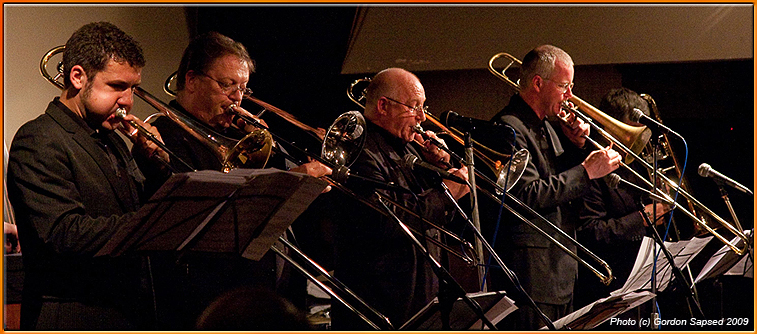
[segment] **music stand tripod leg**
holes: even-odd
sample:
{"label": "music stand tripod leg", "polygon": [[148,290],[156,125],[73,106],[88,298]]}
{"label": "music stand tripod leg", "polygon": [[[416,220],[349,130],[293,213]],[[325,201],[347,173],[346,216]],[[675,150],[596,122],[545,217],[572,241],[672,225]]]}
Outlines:
{"label": "music stand tripod leg", "polygon": [[[484,324],[491,329],[496,330],[496,328],[487,318],[479,304],[466,295],[465,291],[462,287],[433,257],[430,253],[416,237],[412,233],[409,229],[394,213],[388,206],[379,193],[375,193],[379,201],[385,209],[388,214],[395,220],[406,235],[410,238],[413,243],[425,256],[432,268],[432,269],[439,279],[440,285],[440,294],[442,291],[442,286],[447,285],[445,297],[440,296],[440,305],[443,298],[450,299],[452,303],[461,297],[465,303],[470,306],[473,311],[477,314]],[[449,328],[449,313],[446,314],[447,324],[442,325]],[[443,306],[443,308],[451,310],[452,306]]]}

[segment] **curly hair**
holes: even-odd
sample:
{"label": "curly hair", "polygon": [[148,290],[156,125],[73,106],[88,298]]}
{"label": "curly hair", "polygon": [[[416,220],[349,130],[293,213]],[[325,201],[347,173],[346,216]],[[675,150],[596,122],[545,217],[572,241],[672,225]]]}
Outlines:
{"label": "curly hair", "polygon": [[145,66],[145,61],[143,52],[138,42],[110,22],[94,22],[83,26],[73,33],[66,43],[63,58],[64,87],[68,89],[71,85],[70,78],[70,71],[75,65],[80,65],[91,78],[104,69],[110,59],[120,63],[126,62],[131,66],[141,68]]}

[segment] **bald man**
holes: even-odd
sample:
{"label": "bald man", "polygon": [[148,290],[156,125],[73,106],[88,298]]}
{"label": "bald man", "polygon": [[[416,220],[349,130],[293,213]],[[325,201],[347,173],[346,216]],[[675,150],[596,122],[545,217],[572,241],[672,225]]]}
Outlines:
{"label": "bald man", "polygon": [[[378,73],[367,88],[365,114],[367,129],[365,148],[351,168],[351,172],[405,188],[407,192],[390,191],[363,184],[348,184],[358,195],[375,200],[374,192],[379,192],[430,220],[440,224],[449,220],[453,207],[441,188],[441,182],[447,184],[454,198],[458,199],[468,193],[468,186],[446,180],[442,181],[438,174],[421,170],[414,170],[403,162],[405,155],[412,154],[443,169],[451,158],[413,131],[413,127],[425,120],[425,91],[419,80],[414,74],[400,68],[389,68]],[[368,211],[362,206],[347,206],[344,218],[337,223],[335,270],[335,276],[352,289],[371,306],[389,318],[397,329],[435,297],[438,289],[438,282],[426,258],[394,221],[374,211]],[[369,329],[365,322],[344,308],[335,305],[332,315],[332,325],[334,330],[356,330]],[[393,210],[404,223],[432,238],[439,239],[439,232],[398,209]],[[419,238],[438,260],[440,250],[423,238]],[[447,170],[453,174],[467,180],[467,168]],[[437,138],[430,131],[426,134]]]}

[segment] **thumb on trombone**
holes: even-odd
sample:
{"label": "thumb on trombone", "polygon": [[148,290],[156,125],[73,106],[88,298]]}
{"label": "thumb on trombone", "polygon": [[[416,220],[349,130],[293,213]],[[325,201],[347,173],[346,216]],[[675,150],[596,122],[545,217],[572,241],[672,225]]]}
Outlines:
{"label": "thumb on trombone", "polygon": [[582,163],[582,165],[585,169],[590,179],[595,179],[603,177],[614,171],[620,166],[621,158],[620,154],[612,148],[612,143],[610,145],[600,150],[592,151]]}

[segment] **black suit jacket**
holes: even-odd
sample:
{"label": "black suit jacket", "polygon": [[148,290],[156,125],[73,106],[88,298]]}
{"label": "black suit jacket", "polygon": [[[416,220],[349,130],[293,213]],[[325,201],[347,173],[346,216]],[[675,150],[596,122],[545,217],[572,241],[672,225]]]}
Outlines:
{"label": "black suit jacket", "polygon": [[[539,119],[534,112],[522,99],[518,94],[511,98],[510,104],[494,117],[492,121],[512,126],[516,132],[516,149],[527,148],[531,157],[521,178],[510,191],[514,195],[570,235],[574,233],[574,222],[570,221],[567,211],[572,202],[585,194],[589,187],[589,177],[582,166],[574,164],[581,152],[570,152],[570,150],[577,151],[569,141],[567,146],[562,145],[556,132],[548,122]],[[515,217],[503,218],[496,242],[496,250],[506,263],[518,276],[525,290],[537,303],[564,304],[571,300],[577,271],[577,264],[575,260],[532,228]],[[544,223],[537,219],[530,220],[551,234],[555,235]],[[502,287],[495,270],[492,283],[495,288]],[[575,249],[572,245],[565,242],[564,238],[556,238],[570,248]],[[504,147],[500,146],[501,151],[507,151]]]}
{"label": "black suit jacket", "polygon": [[[598,278],[587,270],[581,270],[576,288],[576,306],[580,307],[603,297],[608,297],[611,292],[622,287],[631,271],[642,240],[647,232],[640,208],[640,195],[622,187],[610,189],[603,179],[592,180],[589,193],[585,196],[583,207],[579,214],[581,223],[577,230],[578,241],[608,263],[616,279],[608,286],[603,285]],[[619,168],[615,173],[627,180],[633,180],[631,173]]]}
{"label": "black suit jacket", "polygon": [[[94,254],[105,244],[124,221],[130,218],[139,205],[143,178],[125,144],[115,132],[96,132],[81,118],[72,112],[56,98],[48,107],[44,114],[22,126],[18,131],[11,145],[8,169],[8,184],[10,198],[15,210],[23,254],[25,274],[24,293],[22,304],[22,328],[77,329],[133,329],[130,317],[136,315],[139,280],[139,263],[137,259],[94,258]],[[48,302],[58,303],[59,308],[46,309],[42,307]],[[70,309],[65,308],[68,302],[77,304]],[[40,311],[44,315],[36,322]],[[92,320],[101,317],[106,320]]]}
{"label": "black suit jacket", "polygon": [[[422,255],[395,221],[355,201],[346,199],[338,202],[342,205],[333,212],[341,217],[336,226],[335,276],[349,287],[370,305],[389,318],[397,329],[436,296],[438,283],[426,256]],[[404,156],[410,153],[420,157],[415,148],[369,121],[364,149],[351,168],[351,173],[385,182],[392,182],[411,191],[406,193],[380,189],[369,183],[362,183],[354,179],[348,179],[347,185],[359,195],[375,202],[380,207],[373,194],[377,191],[441,226],[448,218],[445,213],[452,212],[452,206],[438,186],[441,181],[438,176],[411,169],[403,163]],[[332,314],[334,330],[369,329],[364,322],[339,305],[335,305]],[[439,239],[437,230],[424,225],[415,218],[401,210],[392,208],[405,224],[434,238]],[[439,261],[439,248],[418,236],[418,238]]]}

